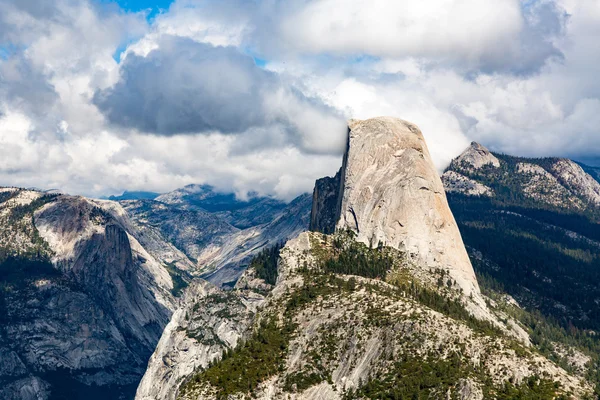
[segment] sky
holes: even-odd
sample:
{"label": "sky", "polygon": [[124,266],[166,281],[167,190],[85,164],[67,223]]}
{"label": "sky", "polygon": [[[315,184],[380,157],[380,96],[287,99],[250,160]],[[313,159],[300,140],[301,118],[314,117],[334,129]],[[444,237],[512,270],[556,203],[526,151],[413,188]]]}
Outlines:
{"label": "sky", "polygon": [[251,192],[287,200],[312,189],[316,178],[333,174],[339,168],[347,133],[346,120],[388,115],[411,121],[421,128],[438,169],[442,169],[474,140],[495,151],[530,157],[560,156],[600,165],[600,2],[596,0],[424,0],[250,0],[58,0],[46,3],[35,0],[0,0],[0,185],[43,188],[96,197],[136,190],[166,192],[191,183],[206,183],[244,198]]}

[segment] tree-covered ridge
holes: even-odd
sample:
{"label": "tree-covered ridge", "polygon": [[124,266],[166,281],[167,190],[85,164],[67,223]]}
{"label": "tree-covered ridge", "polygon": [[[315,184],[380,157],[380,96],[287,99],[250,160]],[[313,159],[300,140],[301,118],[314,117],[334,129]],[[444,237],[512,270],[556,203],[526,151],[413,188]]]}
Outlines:
{"label": "tree-covered ridge", "polygon": [[537,309],[561,322],[562,326],[574,325],[584,329],[600,330],[600,311],[597,304],[600,298],[600,230],[596,224],[579,216],[571,217],[543,210],[520,208],[500,208],[491,201],[450,194],[449,200],[465,242],[471,253],[476,273],[488,275],[501,283],[506,291],[525,305]]}
{"label": "tree-covered ridge", "polygon": [[[526,173],[517,173],[517,163],[530,163],[550,171],[558,159],[527,159],[494,154],[500,161],[500,169],[489,165],[476,169],[454,163],[448,167],[493,188],[496,196],[488,198],[449,193],[448,199],[471,257],[480,284],[488,296],[498,292],[508,293],[516,299],[523,309],[513,307],[507,312],[526,326],[538,351],[573,373],[584,373],[596,386],[600,381],[600,341],[597,333],[600,329],[600,313],[598,305],[600,301],[600,210],[591,204],[581,207],[571,198],[551,205],[548,196],[556,196],[555,187],[563,183],[559,180],[535,192],[537,199],[527,195],[523,189],[531,177]],[[564,347],[577,349],[590,360],[575,368],[564,353]],[[596,388],[596,396],[600,395],[600,390]]]}
{"label": "tree-covered ridge", "polygon": [[50,247],[39,234],[34,221],[34,212],[46,204],[55,200],[58,195],[52,194],[46,194],[38,196],[29,202],[20,203],[15,199],[24,191],[17,189],[13,191],[0,193],[0,223],[4,226],[0,233],[0,261],[12,256],[25,259],[40,260],[47,260],[52,254]]}
{"label": "tree-covered ridge", "polygon": [[[550,211],[555,213],[571,215],[582,215],[589,219],[600,222],[600,211],[595,204],[591,204],[577,193],[570,190],[569,185],[560,178],[546,179],[538,179],[537,174],[531,171],[521,170],[519,166],[524,164],[533,165],[541,168],[550,176],[554,176],[553,166],[562,159],[553,157],[541,158],[534,158],[516,157],[504,154],[492,153],[500,162],[500,167],[496,167],[490,164],[486,164],[479,168],[473,168],[468,162],[455,160],[444,171],[455,171],[471,179],[492,189],[494,194],[490,200],[498,207],[513,207],[530,208]],[[557,186],[565,183],[565,188]],[[532,182],[536,183],[532,187]]]}
{"label": "tree-covered ridge", "polygon": [[479,269],[476,264],[477,273],[480,286],[484,294],[495,301],[498,308],[522,324],[530,336],[532,344],[538,352],[559,365],[567,371],[574,374],[585,376],[594,386],[594,398],[600,398],[600,338],[595,331],[580,329],[573,325],[563,326],[561,321],[550,315],[546,315],[534,308],[525,309],[507,300],[505,286],[494,278]]}
{"label": "tree-covered ridge", "polygon": [[524,186],[530,178],[529,173],[519,172],[517,166],[524,163],[535,165],[550,173],[557,163],[565,160],[554,158],[533,159],[494,154],[500,162],[499,169],[489,164],[477,169],[455,159],[447,169],[456,171],[493,188],[495,195],[488,198],[449,193],[448,199],[464,240],[471,253],[477,272],[486,274],[502,284],[507,292],[532,309],[539,308],[542,313],[559,321],[562,326],[573,325],[581,329],[600,329],[600,312],[597,304],[600,300],[600,208],[591,204],[581,208],[573,199],[553,204],[546,200],[557,193],[554,189],[562,184],[559,179],[547,183],[547,194],[542,188],[532,196],[524,191]]}
{"label": "tree-covered ridge", "polygon": [[[235,398],[251,398],[259,395],[263,385],[276,380],[280,398],[292,393],[300,394],[316,385],[333,384],[335,372],[340,363],[354,367],[372,340],[385,344],[376,364],[371,365],[371,374],[356,386],[344,387],[341,394],[348,398],[437,398],[449,392],[457,393],[468,378],[488,398],[553,399],[565,390],[547,377],[533,375],[524,382],[497,381],[497,377],[490,377],[484,368],[475,366],[464,354],[469,339],[493,344],[486,358],[498,351],[524,358],[521,362],[527,364],[532,353],[490,323],[475,319],[466,309],[462,301],[452,295],[444,273],[439,272],[440,289],[428,282],[422,283],[409,272],[404,255],[399,251],[383,247],[371,248],[355,241],[345,233],[332,236],[311,235],[311,252],[298,257],[294,276],[301,277],[301,282],[288,287],[283,293],[273,297],[259,314],[252,332],[244,342],[205,369],[199,371],[181,388],[180,399],[191,399],[200,396],[220,399]],[[428,351],[420,347],[432,339],[435,332],[454,332],[455,340],[441,342]],[[429,333],[421,333],[436,311],[447,317],[445,324]],[[297,354],[298,346],[302,346],[301,363],[290,368],[291,353]],[[308,340],[305,325],[315,317],[319,325],[312,328],[316,333]],[[286,278],[296,281],[287,270]],[[466,337],[463,328],[470,332]]]}
{"label": "tree-covered ridge", "polygon": [[263,280],[268,284],[275,285],[278,274],[277,266],[280,250],[284,247],[284,243],[280,242],[271,247],[269,247],[263,250],[252,259],[248,268],[254,269],[258,278]]}

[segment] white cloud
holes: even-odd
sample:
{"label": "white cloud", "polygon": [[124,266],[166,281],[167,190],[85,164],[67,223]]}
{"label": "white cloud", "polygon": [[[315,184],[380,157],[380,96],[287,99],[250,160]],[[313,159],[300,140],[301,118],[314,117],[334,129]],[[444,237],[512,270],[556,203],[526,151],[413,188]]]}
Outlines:
{"label": "white cloud", "polygon": [[[63,0],[41,3],[31,0],[0,0],[0,43],[16,44],[7,60],[0,59],[0,184],[59,188],[70,192],[92,195],[113,194],[125,189],[165,191],[191,183],[208,183],[243,196],[250,190],[287,199],[312,188],[314,179],[337,171],[346,131],[338,115],[360,118],[392,114],[420,125],[440,169],[474,139],[499,151],[528,156],[563,156],[590,159],[600,155],[600,82],[597,78],[597,65],[600,61],[600,4],[595,0],[552,0],[516,1],[434,0],[423,2],[366,0],[242,1],[178,0],[149,26],[142,15],[129,14],[85,0]],[[178,119],[186,128],[158,132],[156,116],[169,120]],[[103,114],[93,101],[94,93],[106,93]],[[243,53],[267,59],[266,72]],[[113,59],[114,52],[129,42],[120,63]],[[129,108],[138,99],[143,108]],[[111,120],[110,112],[122,113]]]}
{"label": "white cloud", "polygon": [[475,0],[432,0],[419,2],[404,0],[391,2],[384,0],[317,0],[309,3],[299,10],[283,17],[278,27],[285,40],[294,44],[297,50],[315,53],[369,54],[384,57],[413,56],[431,58],[465,59],[474,62],[487,58],[494,61],[512,51],[524,24],[519,0],[501,0],[490,2]]}

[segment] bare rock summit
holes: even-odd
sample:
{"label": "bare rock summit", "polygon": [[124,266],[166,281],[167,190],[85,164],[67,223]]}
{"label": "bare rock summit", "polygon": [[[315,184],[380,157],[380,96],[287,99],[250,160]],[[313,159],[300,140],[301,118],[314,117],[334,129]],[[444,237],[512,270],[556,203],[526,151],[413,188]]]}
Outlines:
{"label": "bare rock summit", "polygon": [[[336,230],[350,229],[355,232],[358,240],[373,246],[383,244],[406,252],[420,267],[446,270],[467,296],[472,294],[479,295],[479,287],[455,220],[449,208],[442,182],[434,166],[422,133],[414,124],[392,117],[381,117],[365,120],[350,120],[349,125],[349,137],[341,171],[339,191],[328,190],[329,196],[338,196],[335,202],[328,200],[329,204],[336,203]],[[318,212],[314,210],[310,228],[320,227]],[[325,204],[322,199],[318,204]],[[480,161],[473,161],[478,165]]]}
{"label": "bare rock summit", "polygon": [[476,142],[472,142],[470,146],[458,157],[452,162],[458,163],[464,167],[470,167],[476,169],[482,168],[483,166],[488,165],[497,168],[501,167],[499,159],[495,156],[484,146]]}

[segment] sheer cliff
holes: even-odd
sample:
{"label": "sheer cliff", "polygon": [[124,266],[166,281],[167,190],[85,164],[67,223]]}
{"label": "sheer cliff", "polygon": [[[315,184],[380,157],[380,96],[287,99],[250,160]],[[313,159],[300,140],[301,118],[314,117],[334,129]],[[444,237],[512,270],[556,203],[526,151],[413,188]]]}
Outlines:
{"label": "sheer cliff", "polygon": [[384,117],[362,121],[350,120],[348,144],[341,169],[336,177],[318,181],[315,189],[310,229],[327,233],[332,233],[332,220],[338,230],[350,229],[357,234],[357,240],[372,246],[382,244],[402,250],[419,259],[418,263],[425,268],[440,268],[446,270],[466,295],[479,293],[478,284],[455,221],[447,202],[443,185],[435,169],[422,134],[415,125],[398,119]]}

